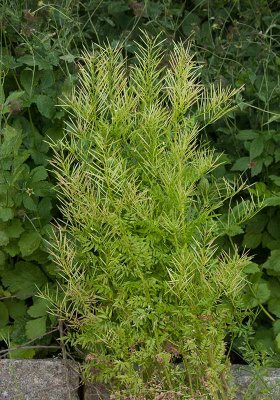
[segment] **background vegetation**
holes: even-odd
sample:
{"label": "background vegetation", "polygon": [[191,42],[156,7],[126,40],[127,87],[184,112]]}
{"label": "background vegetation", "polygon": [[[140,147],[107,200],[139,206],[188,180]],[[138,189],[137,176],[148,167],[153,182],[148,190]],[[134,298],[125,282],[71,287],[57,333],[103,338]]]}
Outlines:
{"label": "background vegetation", "polygon": [[[135,49],[133,41],[139,37],[139,27],[153,34],[160,33],[169,40],[191,38],[197,61],[204,65],[202,79],[204,83],[215,82],[236,87],[244,87],[237,100],[239,109],[204,133],[203,139],[211,141],[219,153],[224,152],[225,165],[219,168],[215,174],[224,175],[230,180],[241,173],[267,198],[267,207],[241,229],[232,225],[220,244],[225,247],[234,242],[249,249],[255,262],[248,272],[248,279],[253,284],[246,294],[248,305],[256,308],[255,332],[251,344],[257,349],[276,354],[270,361],[278,365],[276,353],[280,351],[280,253],[280,178],[278,173],[280,160],[279,102],[280,86],[279,73],[280,65],[279,46],[280,14],[278,1],[254,0],[227,1],[223,0],[161,1],[94,0],[81,2],[73,0],[47,2],[2,0],[0,4],[1,48],[1,84],[0,93],[1,115],[0,182],[0,321],[3,355],[7,346],[12,348],[30,342],[31,348],[8,352],[11,357],[31,357],[42,356],[45,349],[37,346],[49,346],[59,334],[57,322],[46,313],[47,304],[34,296],[39,289],[43,289],[47,282],[52,286],[58,277],[54,266],[48,258],[43,240],[48,236],[51,220],[59,216],[53,189],[54,180],[48,162],[51,152],[45,140],[49,138],[56,140],[61,137],[65,115],[57,105],[61,96],[69,93],[76,79],[77,67],[75,63],[79,58],[83,46],[89,47],[107,40],[113,45],[122,40],[128,57],[133,57]],[[236,344],[236,350],[246,358],[241,342]]]}

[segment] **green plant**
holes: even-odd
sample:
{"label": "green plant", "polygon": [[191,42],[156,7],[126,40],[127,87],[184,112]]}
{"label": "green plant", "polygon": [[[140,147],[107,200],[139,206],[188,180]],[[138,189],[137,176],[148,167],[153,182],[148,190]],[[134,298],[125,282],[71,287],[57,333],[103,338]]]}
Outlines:
{"label": "green plant", "polygon": [[[135,65],[128,68],[120,50],[107,47],[85,54],[80,71],[79,83],[72,97],[65,102],[65,108],[70,108],[71,118],[65,138],[51,144],[55,155],[52,164],[55,168],[60,206],[64,222],[56,227],[50,249],[53,259],[64,279],[63,299],[53,298],[54,311],[70,328],[64,341],[83,348],[87,354],[86,378],[111,382],[115,395],[121,398],[127,393],[138,398],[194,398],[230,399],[227,383],[228,361],[225,352],[225,338],[236,333],[246,313],[241,294],[246,281],[243,270],[250,262],[248,257],[239,254],[234,246],[228,254],[219,250],[215,243],[218,237],[241,224],[257,211],[254,203],[247,200],[235,204],[234,198],[244,186],[213,178],[211,173],[218,163],[213,151],[199,144],[198,133],[208,124],[212,123],[231,110],[230,100],[237,92],[212,85],[208,91],[199,83],[195,64],[184,44],[176,44],[171,52],[163,52],[164,45],[145,36],[142,44],[137,45]],[[217,209],[229,201],[227,219],[220,216]]]}
{"label": "green plant", "polygon": [[[70,89],[74,75],[73,64],[74,56],[70,57],[69,50],[73,45],[70,40],[68,49],[63,47],[66,27],[70,17],[55,9],[45,7],[33,10],[24,7],[24,2],[3,1],[0,6],[1,46],[0,89],[0,125],[1,129],[0,142],[0,337],[1,347],[8,343],[11,349],[19,347],[17,351],[1,350],[1,354],[13,357],[33,357],[39,354],[44,355],[44,348],[51,344],[57,322],[47,314],[48,304],[35,296],[47,283],[54,286],[57,278],[56,269],[49,259],[43,241],[48,237],[52,216],[57,215],[51,174],[48,170],[49,147],[45,140],[50,137],[54,139],[61,137],[64,112],[57,109],[58,95]],[[27,341],[30,345],[26,350],[22,347]],[[54,34],[59,36],[54,40]]]}

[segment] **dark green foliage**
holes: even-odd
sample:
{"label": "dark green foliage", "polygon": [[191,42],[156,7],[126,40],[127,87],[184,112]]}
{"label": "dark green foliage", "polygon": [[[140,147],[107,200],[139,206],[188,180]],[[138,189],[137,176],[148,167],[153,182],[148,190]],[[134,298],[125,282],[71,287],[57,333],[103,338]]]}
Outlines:
{"label": "dark green foliage", "polygon": [[[197,52],[196,58],[207,66],[201,72],[205,83],[216,81],[236,87],[245,86],[237,101],[240,109],[207,131],[208,136],[219,152],[225,152],[225,165],[216,170],[216,174],[225,175],[230,179],[241,173],[251,182],[256,184],[257,191],[266,196],[268,207],[239,232],[233,228],[228,234],[241,246],[249,248],[258,266],[247,275],[252,282],[255,295],[249,292],[249,304],[256,306],[260,303],[270,314],[270,318],[263,310],[256,321],[258,332],[255,343],[260,343],[261,332],[269,332],[270,342],[262,341],[266,350],[273,349],[279,351],[279,317],[276,307],[280,274],[267,265],[280,248],[279,175],[280,152],[279,115],[279,60],[280,16],[278,0],[238,0],[233,2],[225,0],[161,1],[95,0],[79,2],[75,0],[45,2],[16,0],[0,0],[1,56],[1,76],[0,99],[2,120],[1,124],[0,209],[0,276],[0,297],[16,297],[0,302],[1,326],[11,325],[13,333],[9,336],[13,344],[20,344],[26,340],[25,331],[26,322],[32,318],[26,311],[32,302],[33,288],[28,298],[23,299],[5,283],[5,275],[18,271],[18,262],[24,262],[43,273],[50,283],[56,278],[55,268],[49,263],[43,244],[49,230],[49,223],[57,214],[48,163],[50,152],[44,138],[58,139],[62,133],[64,112],[56,106],[59,102],[58,98],[70,91],[75,79],[76,68],[73,63],[78,59],[83,45],[90,48],[93,43],[102,43],[107,40],[114,45],[121,40],[129,56],[133,56],[135,49],[133,41],[139,36],[139,27],[153,34],[160,33],[169,40],[190,37]],[[15,300],[22,311],[21,316],[12,315],[8,303]],[[227,247],[231,243],[226,239],[222,244]]]}

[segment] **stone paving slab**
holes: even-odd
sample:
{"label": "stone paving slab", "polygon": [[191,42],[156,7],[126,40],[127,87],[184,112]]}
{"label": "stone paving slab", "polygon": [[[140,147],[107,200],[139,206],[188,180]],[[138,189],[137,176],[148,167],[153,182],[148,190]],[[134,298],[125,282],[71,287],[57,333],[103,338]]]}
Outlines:
{"label": "stone paving slab", "polygon": [[280,400],[280,368],[266,368],[264,376],[261,371],[259,373],[248,366],[242,365],[235,365],[231,367],[234,379],[237,389],[236,400],[250,399],[263,400]]}
{"label": "stone paving slab", "polygon": [[79,375],[78,374],[78,364],[69,361],[57,360],[16,360],[4,359],[0,361],[0,400],[78,400]]}
{"label": "stone paving slab", "polygon": [[[108,389],[105,385],[97,385],[88,384],[79,392],[79,364],[71,361],[57,360],[10,360],[4,359],[0,361],[0,400],[105,400],[109,400],[110,396]],[[234,380],[238,388],[236,398],[236,400],[280,400],[280,369],[274,369],[270,368],[266,370],[266,375],[256,374],[249,366],[233,366],[232,369]]]}

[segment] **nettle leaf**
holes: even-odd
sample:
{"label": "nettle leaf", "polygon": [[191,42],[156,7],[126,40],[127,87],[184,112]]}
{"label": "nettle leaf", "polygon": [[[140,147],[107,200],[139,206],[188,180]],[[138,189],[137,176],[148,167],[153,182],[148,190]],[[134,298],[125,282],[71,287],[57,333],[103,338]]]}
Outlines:
{"label": "nettle leaf", "polygon": [[9,242],[9,238],[6,232],[2,231],[0,231],[0,246],[6,246]]}
{"label": "nettle leaf", "polygon": [[236,136],[237,139],[240,140],[246,141],[249,140],[253,140],[259,137],[260,134],[257,132],[253,130],[241,130]]}
{"label": "nettle leaf", "polygon": [[251,176],[253,177],[261,173],[262,172],[263,164],[263,159],[261,158],[257,158],[259,159],[253,160],[255,161],[251,163],[253,164],[251,167]]}
{"label": "nettle leaf", "polygon": [[46,322],[47,318],[46,317],[42,317],[33,320],[27,321],[25,330],[27,339],[31,339],[38,338],[42,336],[46,333]]}
{"label": "nettle leaf", "polygon": [[[35,356],[36,352],[35,349],[28,349],[20,348],[16,350],[9,351],[9,358],[12,359],[31,359]],[[13,346],[13,343],[11,343],[11,347]],[[16,342],[14,345],[16,346],[17,344]]]}
{"label": "nettle leaf", "polygon": [[47,178],[48,176],[48,174],[46,168],[43,166],[38,166],[33,169],[30,174],[30,178],[33,183],[41,181]]}
{"label": "nettle leaf", "polygon": [[34,90],[37,86],[39,77],[38,75],[38,72],[29,68],[25,68],[20,74],[20,82],[22,86],[25,90],[28,95],[31,96],[32,96],[33,88]]}
{"label": "nettle leaf", "polygon": [[25,208],[31,211],[36,211],[37,209],[37,198],[36,200],[31,196],[30,196],[26,193],[24,193],[22,197],[23,204]]}
{"label": "nettle leaf", "polygon": [[19,238],[22,233],[24,232],[24,228],[22,227],[22,223],[20,219],[16,218],[14,218],[9,224],[5,231],[7,234],[9,238]]}
{"label": "nettle leaf", "polygon": [[21,236],[18,243],[21,252],[23,257],[31,254],[40,246],[41,240],[41,236],[38,232],[34,231],[35,232],[24,232]]}
{"label": "nettle leaf", "polygon": [[12,241],[11,243],[10,241],[8,245],[4,247],[5,252],[11,256],[11,257],[15,257],[15,256],[20,254],[20,250],[16,241],[12,240]]}
{"label": "nettle leaf", "polygon": [[5,254],[1,249],[0,252],[0,266],[3,266],[5,264],[6,260],[6,258],[7,258]]}
{"label": "nettle leaf", "polygon": [[250,158],[251,160],[255,159],[262,154],[264,147],[264,142],[262,136],[260,136],[253,140],[250,146]]}
{"label": "nettle leaf", "polygon": [[38,109],[41,114],[45,117],[51,119],[54,115],[56,110],[55,109],[55,104],[52,98],[46,95],[41,94],[36,96],[36,100],[35,101]]}
{"label": "nettle leaf", "polygon": [[9,320],[9,315],[8,310],[6,306],[3,302],[0,302],[0,328],[2,328],[6,326],[8,324]]}
{"label": "nettle leaf", "polygon": [[18,99],[22,97],[25,93],[24,91],[15,91],[11,93],[6,100],[7,105],[8,103]]}
{"label": "nettle leaf", "polygon": [[273,182],[275,185],[280,186],[280,176],[273,175],[269,175],[269,177]]}
{"label": "nettle leaf", "polygon": [[11,126],[8,125],[7,124],[3,130],[3,134],[4,140],[1,146],[0,147],[0,156],[4,158],[17,153],[20,146],[22,142],[22,132],[20,129],[16,129]]}
{"label": "nettle leaf", "polygon": [[275,316],[280,317],[280,302],[278,298],[273,298],[268,301],[268,308],[269,312],[273,313]]}
{"label": "nettle leaf", "polygon": [[242,244],[244,247],[251,248],[253,249],[259,246],[262,240],[262,233],[245,233]]}
{"label": "nettle leaf", "polygon": [[201,21],[199,16],[193,12],[186,12],[186,14],[182,22],[182,27],[183,33],[187,36],[189,36],[196,27],[200,26],[200,23]]}
{"label": "nettle leaf", "polygon": [[248,264],[243,270],[244,273],[249,274],[253,274],[258,273],[260,272],[260,268],[258,264],[252,262]]}
{"label": "nettle leaf", "polygon": [[10,299],[5,302],[5,303],[7,307],[10,317],[14,319],[15,320],[19,318],[21,318],[25,316],[27,309],[27,305],[26,305],[24,300]]}
{"label": "nettle leaf", "polygon": [[235,162],[231,169],[233,171],[244,171],[249,168],[250,162],[250,158],[248,157],[241,157]]}
{"label": "nettle leaf", "polygon": [[267,261],[263,264],[263,268],[280,275],[280,250],[273,250],[272,249],[271,254]]}
{"label": "nettle leaf", "polygon": [[279,214],[275,215],[273,215],[269,222],[267,226],[267,230],[271,236],[275,239],[280,239],[280,221]]}
{"label": "nettle leaf", "polygon": [[0,274],[2,278],[2,282],[5,287],[7,287],[10,292],[20,299],[25,299],[29,297],[37,291],[37,287],[40,288],[46,284],[47,280],[46,276],[40,269],[37,265],[22,261],[16,263],[14,268],[9,270],[0,271]]}
{"label": "nettle leaf", "polygon": [[44,299],[36,297],[34,298],[33,299],[33,305],[29,307],[28,311],[27,311],[30,316],[34,318],[36,318],[41,317],[46,315],[47,311],[49,308],[49,302],[45,299]]}
{"label": "nettle leaf", "polygon": [[13,209],[6,207],[1,207],[0,205],[0,220],[3,220],[1,221],[6,222],[10,220],[14,217],[14,214]]}
{"label": "nettle leaf", "polygon": [[269,299],[271,294],[268,282],[261,278],[258,281],[250,285],[245,295],[244,296],[244,301],[246,305],[250,308],[253,308],[261,304],[262,304],[266,303]]}

